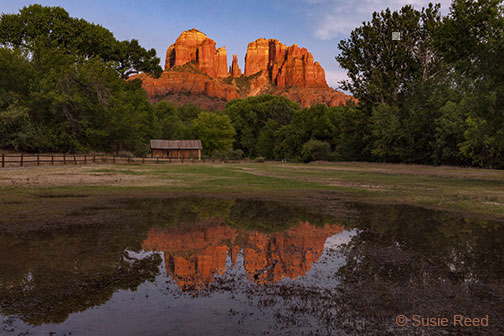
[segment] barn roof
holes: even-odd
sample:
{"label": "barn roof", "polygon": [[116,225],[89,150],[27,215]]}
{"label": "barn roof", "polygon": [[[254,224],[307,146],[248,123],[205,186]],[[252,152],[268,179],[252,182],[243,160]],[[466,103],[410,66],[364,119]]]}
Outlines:
{"label": "barn roof", "polygon": [[151,149],[202,149],[202,145],[201,140],[152,140],[151,139],[150,144]]}

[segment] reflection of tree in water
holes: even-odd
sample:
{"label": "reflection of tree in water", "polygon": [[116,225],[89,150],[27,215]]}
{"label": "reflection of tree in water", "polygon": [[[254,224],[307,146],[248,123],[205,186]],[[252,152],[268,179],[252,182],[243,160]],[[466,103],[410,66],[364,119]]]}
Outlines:
{"label": "reflection of tree in water", "polygon": [[[319,334],[345,333],[352,335],[409,335],[413,334],[443,335],[448,333],[455,335],[504,335],[504,320],[502,315],[504,304],[504,226],[500,223],[464,220],[443,213],[408,207],[363,207],[358,208],[362,216],[354,223],[347,223],[346,228],[355,228],[358,232],[342,250],[347,263],[337,271],[336,276],[341,283],[335,288],[285,285],[265,287],[253,286],[248,288],[249,297],[259,298],[259,304],[264,308],[275,309],[279,330],[295,323],[302,330],[303,325],[321,327]],[[456,314],[472,317],[482,317],[489,315],[490,326],[486,328],[397,328],[393,319],[399,314],[410,316],[417,314],[427,317],[452,317]]]}
{"label": "reflection of tree in water", "polygon": [[117,289],[134,289],[144,281],[153,280],[159,271],[158,266],[162,259],[156,254],[139,259],[131,257],[125,250],[129,248],[138,250],[140,248],[138,238],[145,235],[145,228],[141,227],[134,228],[126,225],[106,225],[98,227],[84,227],[25,234],[20,237],[12,235],[0,236],[0,313],[7,315],[13,315],[32,325],[64,322],[70,313],[86,310],[93,306],[100,305],[108,301]]}
{"label": "reflection of tree in water", "polygon": [[[342,302],[346,302],[348,318],[368,316],[367,321],[379,325],[398,314],[410,316],[414,314],[431,317],[441,316],[452,317],[455,313],[473,317],[482,317],[488,314],[494,324],[490,327],[503,329],[502,310],[504,303],[504,229],[501,223],[466,220],[450,216],[445,213],[429,211],[410,207],[388,207],[384,209],[368,207],[360,210],[363,219],[356,225],[360,232],[345,248],[347,263],[336,273],[343,283],[340,287]],[[489,329],[469,332],[475,333],[492,334]],[[356,299],[355,293],[360,293],[361,299]]]}
{"label": "reflection of tree in water", "polygon": [[313,213],[301,207],[282,204],[278,202],[242,199],[235,199],[189,198],[144,199],[129,200],[125,202],[129,210],[141,210],[144,217],[143,221],[148,224],[166,229],[180,230],[204,227],[210,222],[221,219],[223,223],[234,228],[267,233],[280,232],[299,224],[299,220],[308,220],[312,225],[321,226],[331,221],[335,221],[333,217],[319,213]]}

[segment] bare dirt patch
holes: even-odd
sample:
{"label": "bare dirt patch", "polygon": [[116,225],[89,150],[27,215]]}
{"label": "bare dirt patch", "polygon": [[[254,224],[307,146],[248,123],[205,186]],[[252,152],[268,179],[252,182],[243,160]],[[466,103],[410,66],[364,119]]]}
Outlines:
{"label": "bare dirt patch", "polygon": [[[151,175],[133,174],[124,173],[127,172],[136,171],[134,167],[129,166],[124,168],[116,165],[91,165],[87,166],[59,166],[31,167],[2,170],[0,173],[0,186],[51,186],[55,187],[72,186],[114,186],[141,187],[171,185],[179,185],[183,183],[176,179],[157,178]],[[142,172],[139,168],[137,172]],[[102,170],[107,172],[100,172]]]}

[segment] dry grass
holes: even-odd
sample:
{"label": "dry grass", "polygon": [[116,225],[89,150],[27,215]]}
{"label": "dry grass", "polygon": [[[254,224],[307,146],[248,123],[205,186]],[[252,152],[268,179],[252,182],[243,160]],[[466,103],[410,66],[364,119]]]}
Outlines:
{"label": "dry grass", "polygon": [[136,167],[120,168],[121,166],[106,164],[108,165],[100,165],[56,166],[26,167],[22,168],[8,169],[0,171],[0,186],[47,187],[91,186],[108,186],[141,187],[158,186],[169,185],[173,186],[182,184],[181,180],[173,179],[158,179],[151,176],[142,174],[142,170]]}

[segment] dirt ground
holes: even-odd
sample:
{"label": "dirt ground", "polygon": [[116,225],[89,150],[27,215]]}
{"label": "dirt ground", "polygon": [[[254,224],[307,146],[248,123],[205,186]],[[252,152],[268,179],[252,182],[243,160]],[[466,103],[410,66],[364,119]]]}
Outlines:
{"label": "dirt ground", "polygon": [[175,179],[157,179],[147,175],[139,175],[108,172],[105,170],[115,170],[119,167],[115,165],[80,165],[76,166],[52,166],[8,168],[1,170],[0,177],[0,186],[43,186],[47,187],[82,186],[115,186],[138,187],[158,186],[167,185],[175,185],[181,183]]}

